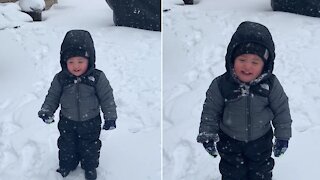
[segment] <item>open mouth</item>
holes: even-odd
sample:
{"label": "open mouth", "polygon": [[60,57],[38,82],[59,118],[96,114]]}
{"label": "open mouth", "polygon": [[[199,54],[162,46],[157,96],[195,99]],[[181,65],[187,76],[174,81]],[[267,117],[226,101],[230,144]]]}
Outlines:
{"label": "open mouth", "polygon": [[241,71],[242,74],[247,76],[252,75],[252,73],[243,71]]}

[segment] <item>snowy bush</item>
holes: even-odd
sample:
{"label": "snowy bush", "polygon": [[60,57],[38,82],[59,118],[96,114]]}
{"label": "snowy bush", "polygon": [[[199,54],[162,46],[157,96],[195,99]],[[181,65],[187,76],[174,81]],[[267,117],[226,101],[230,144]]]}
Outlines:
{"label": "snowy bush", "polygon": [[45,7],[45,1],[43,0],[19,0],[19,4],[22,10],[22,11],[29,12],[37,12],[42,11]]}

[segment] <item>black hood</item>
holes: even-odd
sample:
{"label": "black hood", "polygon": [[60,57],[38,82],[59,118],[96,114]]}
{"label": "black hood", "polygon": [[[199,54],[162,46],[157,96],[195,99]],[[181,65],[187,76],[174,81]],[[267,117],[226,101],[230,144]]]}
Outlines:
{"label": "black hood", "polygon": [[83,53],[84,54],[88,57],[89,63],[88,67],[88,71],[94,68],[95,68],[95,52],[94,43],[92,38],[89,32],[85,30],[71,30],[67,32],[61,45],[60,58],[60,63],[63,71],[67,69],[66,61],[69,56],[67,55],[74,54],[79,53],[79,54]]}
{"label": "black hood", "polygon": [[253,22],[246,21],[241,23],[238,27],[236,31],[233,35],[227,49],[227,53],[225,57],[226,63],[226,68],[227,72],[232,73],[233,73],[232,68],[233,70],[234,62],[234,51],[238,45],[242,44],[243,43],[248,43],[250,42],[259,44],[263,46],[268,49],[269,53],[269,56],[264,66],[263,74],[265,73],[268,75],[264,77],[266,78],[269,77],[272,73],[274,65],[275,53],[275,48],[273,40],[270,32],[269,32],[268,28],[261,24]]}

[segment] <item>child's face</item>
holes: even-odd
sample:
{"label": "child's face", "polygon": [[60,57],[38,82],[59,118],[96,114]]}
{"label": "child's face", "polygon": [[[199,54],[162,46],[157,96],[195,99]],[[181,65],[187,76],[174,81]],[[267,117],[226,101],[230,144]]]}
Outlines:
{"label": "child's face", "polygon": [[79,76],[80,76],[86,72],[88,67],[88,59],[83,57],[79,57],[81,56],[77,57],[72,57],[67,60],[67,68],[70,73],[78,77]]}
{"label": "child's face", "polygon": [[264,65],[264,61],[258,56],[254,54],[243,54],[235,58],[234,65],[234,69],[235,73],[239,80],[246,83],[251,81],[257,78],[262,72]]}

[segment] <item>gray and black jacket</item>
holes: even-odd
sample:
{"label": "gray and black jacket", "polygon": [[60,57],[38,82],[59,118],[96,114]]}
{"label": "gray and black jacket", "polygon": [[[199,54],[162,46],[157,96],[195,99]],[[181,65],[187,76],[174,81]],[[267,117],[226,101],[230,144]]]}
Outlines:
{"label": "gray and black jacket", "polygon": [[[291,127],[292,121],[289,110],[288,99],[279,81],[273,73],[272,75],[274,61],[275,57],[274,44],[270,33],[266,27],[257,23],[247,21],[240,24],[233,36],[227,50],[226,59],[226,66],[227,72],[213,80],[206,94],[206,99],[203,108],[197,141],[202,143],[209,140],[213,140],[215,134],[218,134],[220,130],[229,136],[240,141],[251,141],[257,139],[267,133],[270,129],[272,124],[274,128],[276,138],[285,140],[289,140],[291,136]],[[232,57],[233,51],[240,43],[254,42],[264,46],[269,50],[270,56],[265,64],[262,74],[255,80],[249,83],[243,83],[235,77],[233,69],[233,61],[234,57]]]}
{"label": "gray and black jacket", "polygon": [[[60,63],[63,70],[56,74],[43,104],[41,110],[48,112],[49,115],[53,115],[57,108],[61,105],[60,115],[61,115],[71,120],[78,121],[85,121],[94,118],[100,114],[100,107],[104,115],[105,120],[117,120],[116,106],[113,95],[113,91],[108,80],[103,72],[95,68],[95,53],[93,41],[89,32],[82,30],[71,30],[66,35],[61,46],[61,50]],[[77,77],[68,72],[66,64],[66,54],[71,51],[78,51],[80,50],[88,54],[89,64],[87,72],[79,77]]]}

